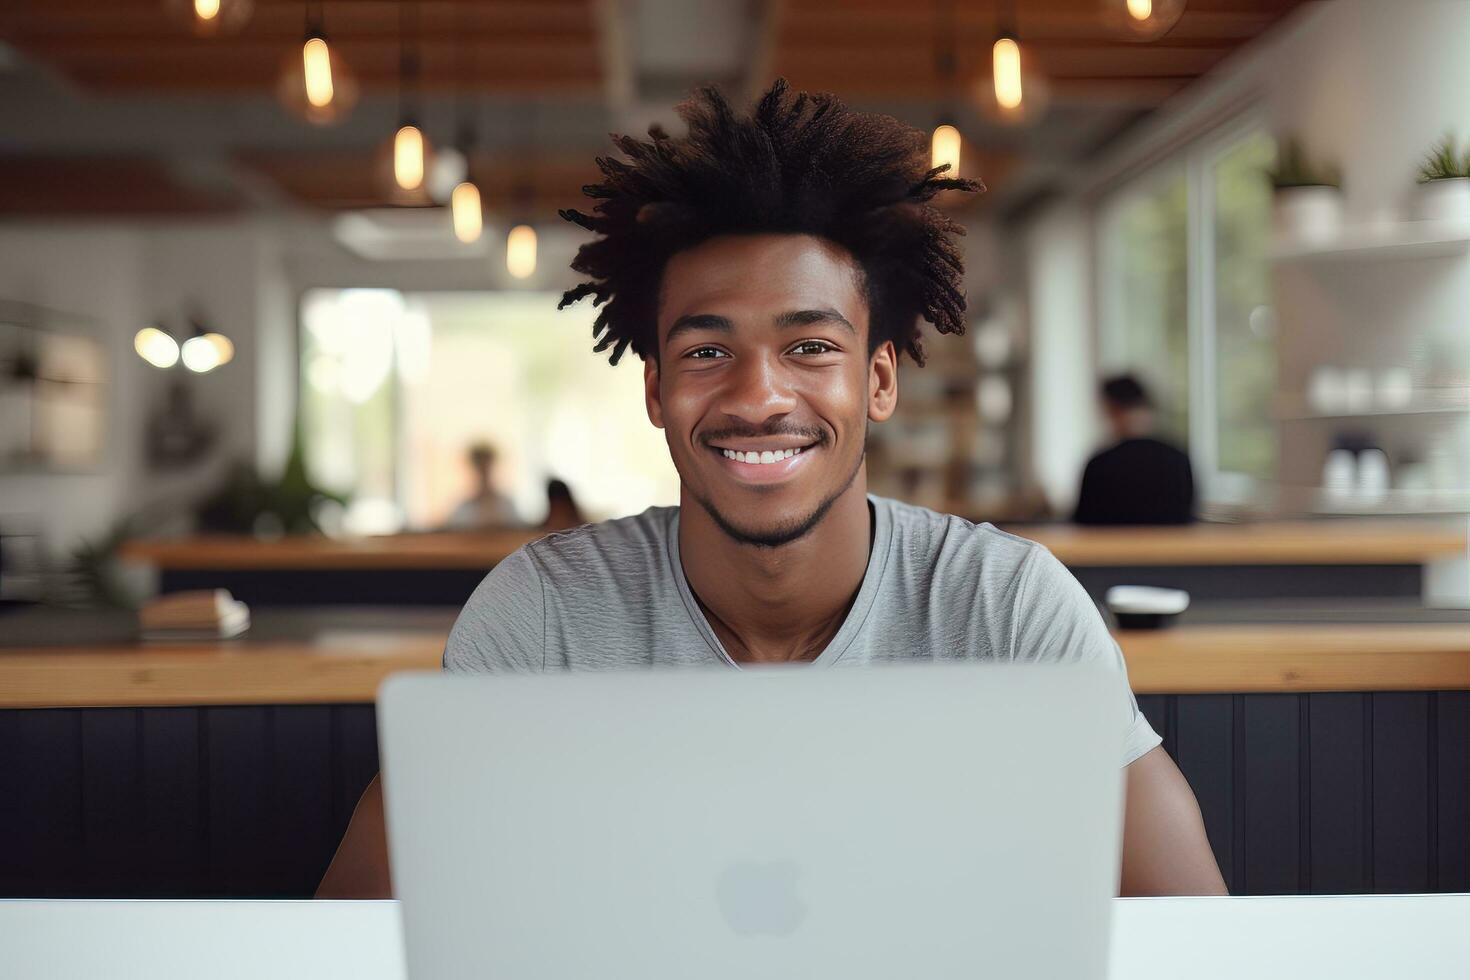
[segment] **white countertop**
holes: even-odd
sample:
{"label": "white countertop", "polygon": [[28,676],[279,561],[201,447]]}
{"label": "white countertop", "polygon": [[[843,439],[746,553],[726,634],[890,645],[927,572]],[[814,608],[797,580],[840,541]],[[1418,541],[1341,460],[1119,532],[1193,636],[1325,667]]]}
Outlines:
{"label": "white countertop", "polygon": [[[395,902],[251,901],[0,900],[0,974],[8,980],[91,978],[115,980],[258,980],[404,980],[401,927]],[[1121,899],[1116,901],[1110,977],[1129,980],[1276,978],[1465,978],[1470,972],[1470,895],[1249,898]]]}

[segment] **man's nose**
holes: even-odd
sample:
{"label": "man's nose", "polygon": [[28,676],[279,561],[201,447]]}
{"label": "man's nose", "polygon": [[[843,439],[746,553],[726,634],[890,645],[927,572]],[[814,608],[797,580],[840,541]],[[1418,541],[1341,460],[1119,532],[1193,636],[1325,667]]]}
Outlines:
{"label": "man's nose", "polygon": [[727,374],[728,383],[722,393],[719,408],[725,415],[742,420],[753,425],[760,425],[775,416],[787,414],[796,407],[789,379],[782,368],[778,355],[758,355],[741,358],[735,366],[735,370]]}

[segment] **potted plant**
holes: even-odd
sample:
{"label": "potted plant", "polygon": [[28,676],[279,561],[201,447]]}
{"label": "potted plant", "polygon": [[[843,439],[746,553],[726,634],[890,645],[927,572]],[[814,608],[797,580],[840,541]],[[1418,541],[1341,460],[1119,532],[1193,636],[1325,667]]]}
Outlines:
{"label": "potted plant", "polygon": [[1289,138],[1281,143],[1276,165],[1268,172],[1275,191],[1273,202],[1273,219],[1277,238],[1294,243],[1323,243],[1335,238],[1341,229],[1343,209],[1340,174],[1336,167],[1315,164],[1307,158],[1298,141]]}
{"label": "potted plant", "polygon": [[1454,134],[1446,134],[1422,162],[1418,175],[1417,213],[1420,219],[1470,225],[1470,150],[1461,155]]}

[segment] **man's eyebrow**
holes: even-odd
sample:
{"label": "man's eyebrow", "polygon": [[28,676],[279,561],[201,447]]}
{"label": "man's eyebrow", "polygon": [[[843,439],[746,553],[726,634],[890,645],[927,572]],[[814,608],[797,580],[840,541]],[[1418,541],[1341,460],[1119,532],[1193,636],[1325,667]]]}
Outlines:
{"label": "man's eyebrow", "polygon": [[733,331],[733,324],[728,318],[711,314],[692,314],[679,317],[674,322],[663,342],[668,343],[681,333],[703,330],[712,330],[727,333]]}
{"label": "man's eyebrow", "polygon": [[847,318],[834,309],[828,308],[820,308],[785,312],[776,317],[775,322],[778,327],[808,326],[819,323],[832,323],[839,324],[852,334],[856,335],[856,330]]}

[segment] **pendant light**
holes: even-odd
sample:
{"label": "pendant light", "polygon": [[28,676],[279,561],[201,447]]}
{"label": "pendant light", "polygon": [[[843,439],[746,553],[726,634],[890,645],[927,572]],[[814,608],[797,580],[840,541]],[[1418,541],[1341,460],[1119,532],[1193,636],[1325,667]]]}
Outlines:
{"label": "pendant light", "polygon": [[193,332],[180,349],[180,358],[185,368],[196,373],[207,373],[229,362],[234,357],[234,346],[227,336],[206,327],[197,317],[190,320]]}
{"label": "pendant light", "polygon": [[141,358],[156,368],[165,369],[172,367],[180,360],[180,348],[175,338],[159,324],[140,329],[134,336],[134,350]]}
{"label": "pendant light", "polygon": [[991,47],[990,73],[977,88],[977,99],[983,112],[992,119],[1007,124],[1033,123],[1043,115],[1049,102],[1049,87],[1041,76],[1032,69],[1028,55],[1023,49],[1017,24],[1014,0],[1008,0],[998,7],[996,37]]}
{"label": "pendant light", "polygon": [[[944,90],[942,98],[947,107],[952,102],[956,66],[954,8],[954,0],[939,0],[936,12],[936,73]],[[960,174],[962,139],[960,132],[953,122],[953,113],[947,109],[940,114],[938,122],[931,135],[931,168],[948,165],[947,176],[954,177]]]}
{"label": "pendant light", "polygon": [[418,121],[418,86],[421,67],[419,59],[417,31],[417,0],[404,0],[399,4],[400,20],[400,52],[399,85],[400,103],[399,124],[388,146],[389,170],[391,174],[390,194],[395,203],[407,205],[421,205],[430,203],[425,186],[425,178],[431,163],[432,149]]}
{"label": "pendant light", "polygon": [[1104,23],[1109,27],[1112,33],[1124,39],[1143,42],[1157,40],[1173,29],[1180,19],[1186,6],[1185,0],[1097,0]]}
{"label": "pendant light", "polygon": [[459,24],[455,64],[456,71],[455,88],[457,117],[456,152],[462,158],[464,169],[463,179],[454,186],[450,199],[453,227],[457,239],[466,245],[478,241],[483,231],[483,206],[479,187],[473,182],[472,155],[476,140],[472,111],[468,106],[465,91],[467,73],[470,67],[465,57],[466,31]]}
{"label": "pendant light", "polygon": [[173,20],[184,23],[195,36],[207,38],[225,36],[238,33],[248,22],[253,11],[253,0],[167,0],[166,7]]}
{"label": "pendant light", "polygon": [[325,30],[321,0],[306,0],[305,28],[301,45],[291,50],[283,64],[278,86],[278,96],[283,105],[296,116],[315,125],[330,125],[343,119],[356,104],[358,92],[356,81],[341,58],[338,49],[330,44]]}
{"label": "pendant light", "polygon": [[[538,238],[535,228],[526,220],[514,225],[508,233],[506,243],[506,270],[514,279],[525,280],[534,275],[537,265]],[[512,196],[515,214],[530,215],[534,213],[534,194],[529,176],[522,179]]]}
{"label": "pendant light", "polygon": [[516,279],[527,279],[535,273],[537,261],[537,233],[530,224],[518,224],[511,229],[507,237],[506,256],[507,272]]}

